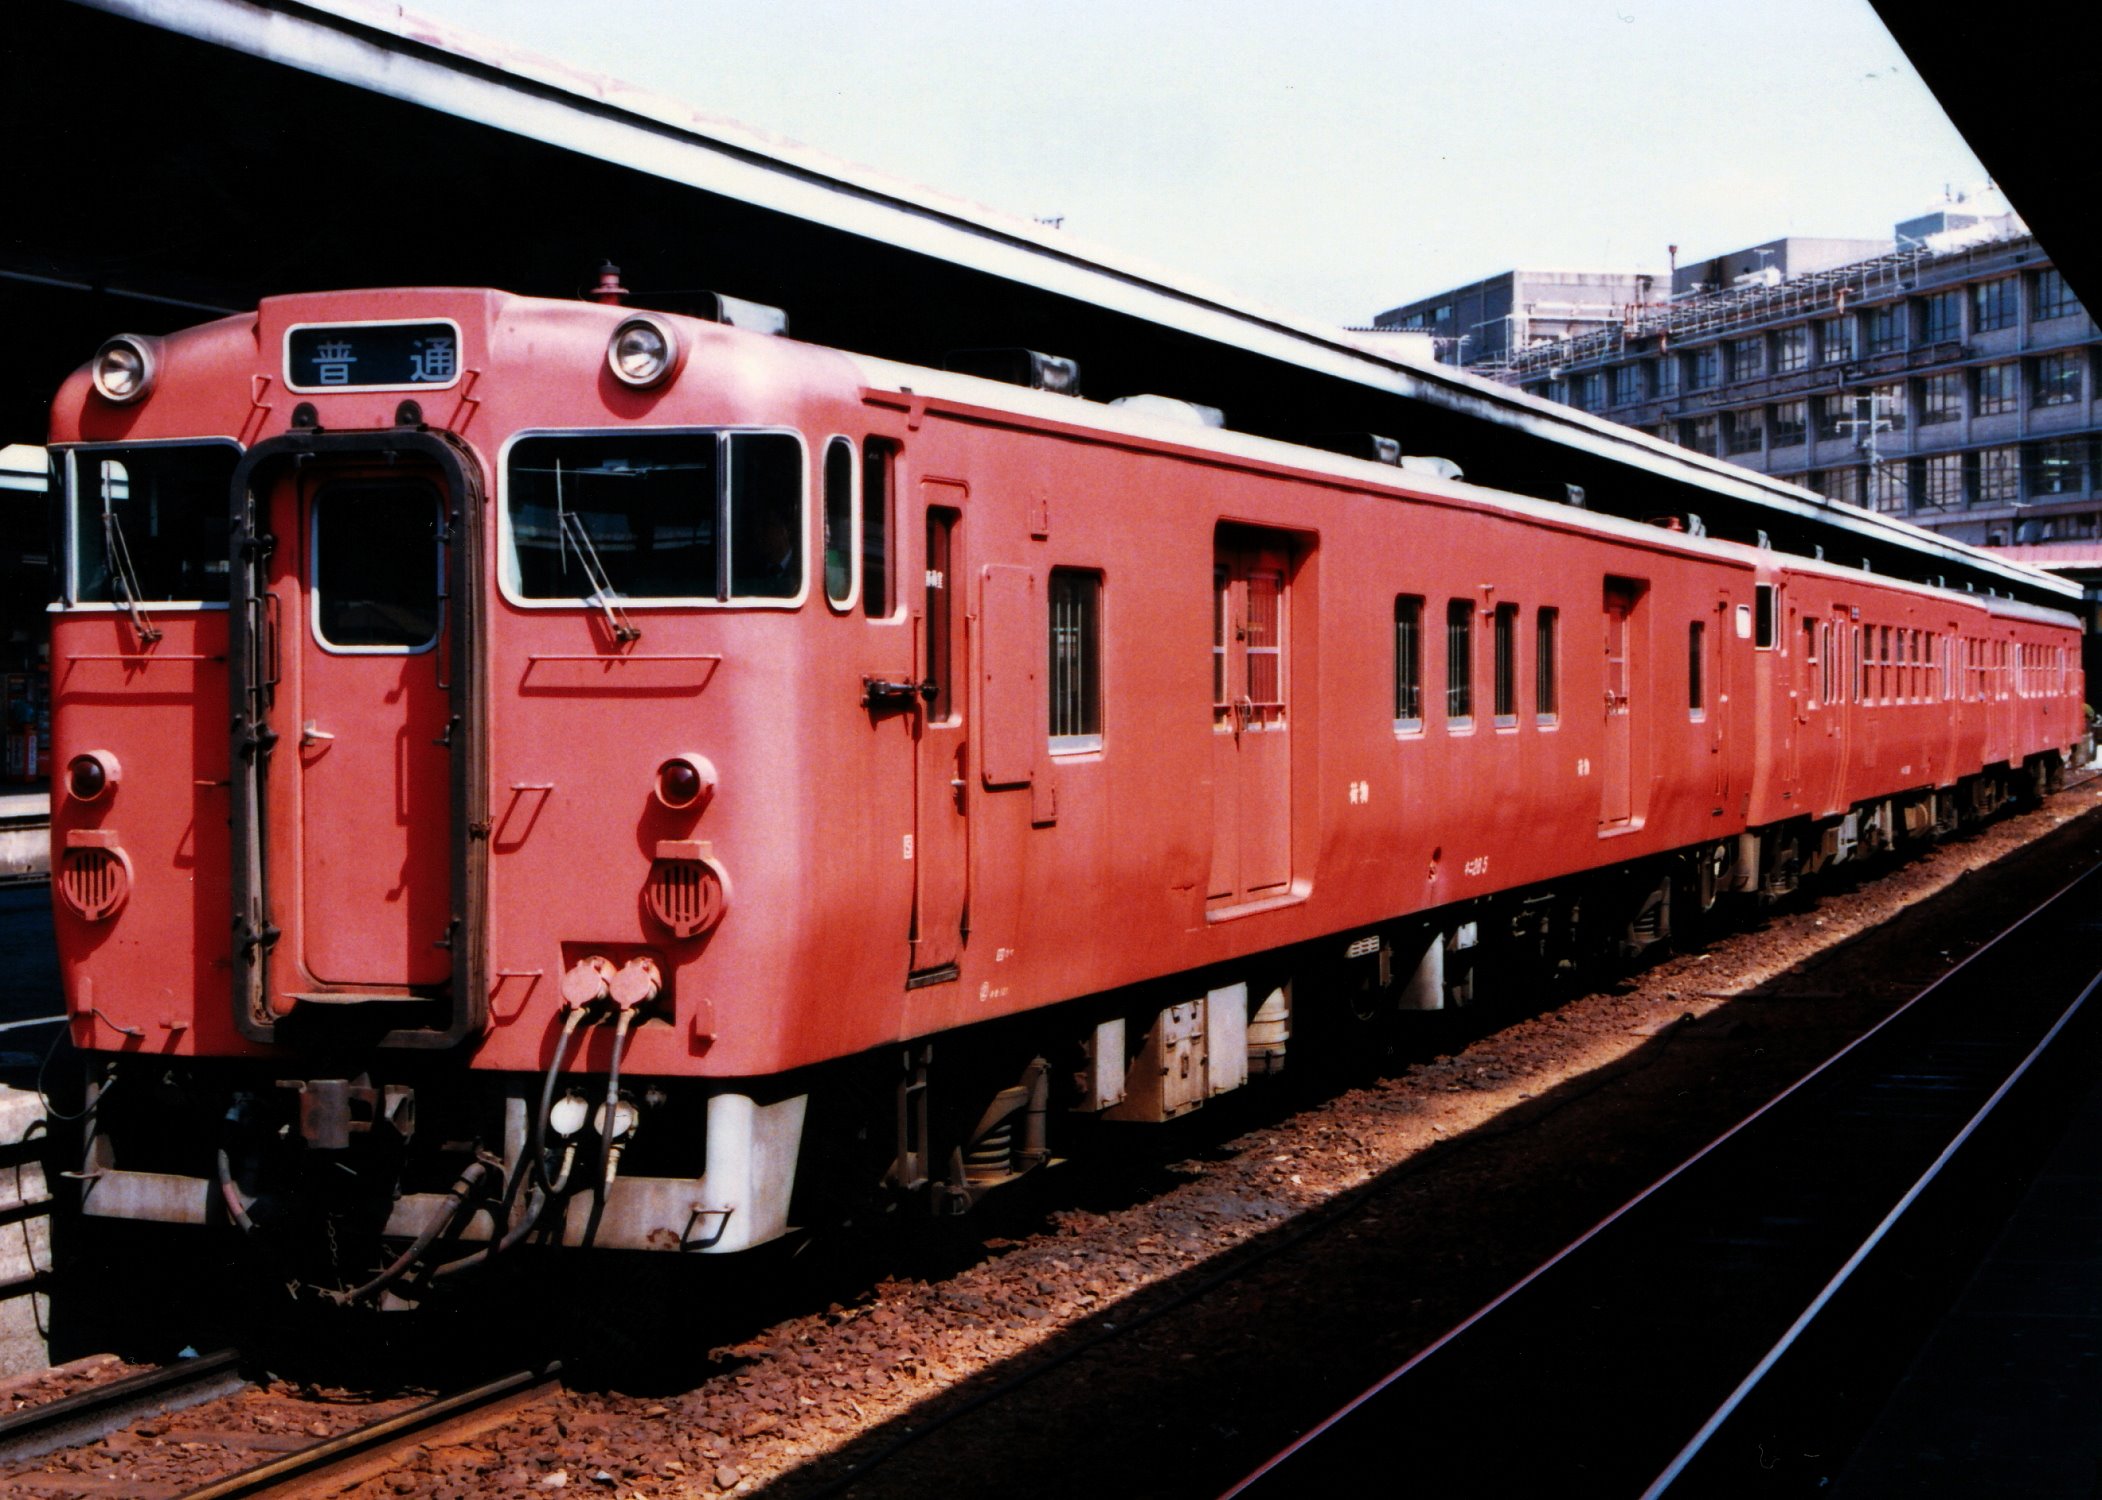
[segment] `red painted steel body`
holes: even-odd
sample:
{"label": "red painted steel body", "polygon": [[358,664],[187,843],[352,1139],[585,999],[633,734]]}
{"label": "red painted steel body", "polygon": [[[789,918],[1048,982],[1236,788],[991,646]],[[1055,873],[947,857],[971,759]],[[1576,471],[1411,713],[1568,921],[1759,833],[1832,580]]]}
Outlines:
{"label": "red painted steel body", "polygon": [[[761,1078],[1511,890],[1850,808],[2068,748],[2084,731],[2072,617],[1906,583],[1226,433],[1175,429],[1106,408],[678,318],[679,373],[657,390],[629,390],[607,372],[606,342],[626,310],[460,289],[293,296],[166,340],[153,398],[113,407],[76,375],[54,406],[55,445],[220,437],[248,448],[284,434],[302,402],[330,434],[392,427],[400,391],[287,392],[281,352],[291,326],[450,318],[461,332],[459,381],[418,395],[424,424],[461,442],[482,488],[480,689],[487,707],[486,1024],[457,1050],[466,1068],[531,1073],[547,1066],[565,971],[586,953],[658,955],[669,1003],[636,1028],[624,1069],[653,1077]],[[317,647],[307,550],[362,474],[420,472],[373,459],[277,474],[265,483],[281,733],[268,790],[275,1009],[296,1013],[295,993],[443,985],[448,917],[447,653],[344,656]],[[85,828],[115,831],[135,871],[128,907],[99,924],[57,912],[74,1041],[88,1050],[275,1060],[280,1046],[245,1037],[233,1019],[227,610],[155,607],[160,640],[143,645],[123,611],[106,605],[53,614],[54,754],[111,751],[127,769],[122,789],[93,803],[57,798],[54,844]],[[521,433],[742,429],[799,434],[806,476],[800,592],[746,605],[621,603],[640,638],[620,641],[601,607],[523,597],[506,581],[505,454]],[[887,456],[892,552],[887,613],[827,604],[820,525],[828,441]],[[1047,594],[1056,568],[1098,579],[1100,734],[1054,742],[1045,726]],[[660,844],[704,842],[735,890],[717,929],[682,941],[653,920],[640,897]],[[863,683],[927,679],[931,569],[954,610],[948,702],[871,713]],[[675,812],[651,795],[658,766],[679,753],[705,755],[720,781],[698,808]],[[1396,611],[1398,596],[1422,600],[1420,713],[1397,712]],[[1442,664],[1455,627],[1471,653],[1469,714],[1456,724]],[[1536,687],[1541,609],[1556,611],[1551,702]],[[1700,704],[1692,703],[1692,627],[1700,626]]]}

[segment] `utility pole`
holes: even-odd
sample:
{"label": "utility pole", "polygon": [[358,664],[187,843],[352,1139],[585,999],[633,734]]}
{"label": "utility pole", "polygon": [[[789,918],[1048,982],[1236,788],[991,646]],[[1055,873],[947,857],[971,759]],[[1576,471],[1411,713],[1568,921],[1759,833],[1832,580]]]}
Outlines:
{"label": "utility pole", "polygon": [[1878,509],[1874,491],[1881,462],[1877,438],[1879,433],[1895,430],[1895,423],[1887,411],[1888,397],[1872,386],[1866,396],[1854,398],[1857,414],[1863,401],[1867,403],[1867,416],[1857,415],[1843,419],[1838,425],[1854,437],[1857,450],[1862,454],[1869,468],[1869,508]]}

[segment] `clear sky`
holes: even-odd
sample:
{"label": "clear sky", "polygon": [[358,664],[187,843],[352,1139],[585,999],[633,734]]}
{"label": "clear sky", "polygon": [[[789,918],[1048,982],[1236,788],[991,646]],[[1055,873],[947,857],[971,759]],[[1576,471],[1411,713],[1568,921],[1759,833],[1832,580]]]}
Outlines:
{"label": "clear sky", "polygon": [[1063,216],[1065,232],[1266,304],[1343,323],[1517,265],[1664,269],[1670,243],[1689,261],[1790,233],[1871,237],[1986,174],[1863,0],[1146,0],[404,0],[405,9],[652,90],[887,172],[1028,217]]}

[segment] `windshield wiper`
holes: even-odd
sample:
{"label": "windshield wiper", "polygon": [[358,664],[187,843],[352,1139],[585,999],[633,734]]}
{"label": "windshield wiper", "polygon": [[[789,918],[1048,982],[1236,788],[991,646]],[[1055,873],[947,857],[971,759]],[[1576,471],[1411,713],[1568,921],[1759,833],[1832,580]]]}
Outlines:
{"label": "windshield wiper", "polygon": [[592,590],[581,596],[584,603],[597,606],[604,612],[608,627],[619,642],[639,641],[641,634],[619,607],[620,595],[613,587],[580,515],[566,509],[563,502],[561,465],[558,460],[555,471],[557,528],[560,545],[573,547]]}
{"label": "windshield wiper", "polygon": [[123,530],[113,508],[105,494],[102,513],[102,529],[113,582],[141,644],[150,644],[159,640],[163,634],[146,613],[140,598],[142,592],[131,559]]}

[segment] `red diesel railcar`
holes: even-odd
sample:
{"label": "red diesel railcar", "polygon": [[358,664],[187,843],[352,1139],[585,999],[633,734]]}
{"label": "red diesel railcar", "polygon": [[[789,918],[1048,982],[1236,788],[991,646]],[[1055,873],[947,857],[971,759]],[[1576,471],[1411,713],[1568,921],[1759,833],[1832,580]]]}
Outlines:
{"label": "red diesel railcar", "polygon": [[61,598],[54,611],[54,893],[72,1029],[98,1099],[84,1196],[89,1216],[233,1225],[266,1238],[361,1225],[370,1265],[334,1273],[336,1295],[378,1297],[521,1240],[720,1253],[770,1241],[818,1206],[801,1188],[919,1190],[957,1206],[1041,1161],[1063,1118],[1168,1119],[1279,1064],[1312,1030],[1466,1000],[1489,969],[1647,943],[1731,891],[1776,893],[1815,866],[1954,825],[2061,767],[2084,729],[2073,617],[1481,489],[1406,459],[1398,467],[1231,433],[1175,401],[1112,403],[869,359],[693,317],[440,288],[297,296],[167,338],[114,338],[58,397],[52,447],[63,484]]}

